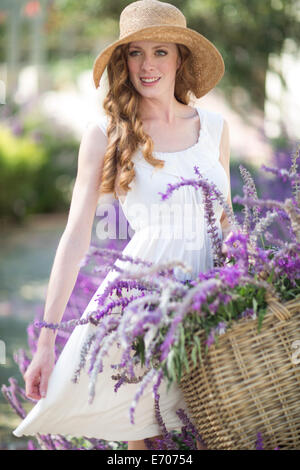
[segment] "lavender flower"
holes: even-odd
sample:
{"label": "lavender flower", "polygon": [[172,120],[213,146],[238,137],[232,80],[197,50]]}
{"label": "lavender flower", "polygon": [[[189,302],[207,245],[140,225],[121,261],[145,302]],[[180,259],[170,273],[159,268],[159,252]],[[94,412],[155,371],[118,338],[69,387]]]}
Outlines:
{"label": "lavender flower", "polygon": [[[277,296],[282,294],[294,298],[300,295],[300,201],[299,180],[295,155],[289,172],[283,169],[272,172],[279,178],[292,186],[292,196],[281,202],[269,197],[265,200],[258,199],[254,182],[249,172],[240,165],[240,170],[244,183],[244,199],[236,197],[234,201],[244,205],[244,220],[239,222],[216,186],[201,176],[198,167],[194,167],[195,179],[182,179],[178,184],[168,184],[166,192],[161,194],[163,200],[171,196],[172,192],[186,185],[202,192],[205,220],[212,245],[214,261],[212,269],[198,275],[195,279],[183,283],[174,277],[174,267],[181,266],[184,270],[189,268],[184,263],[174,260],[157,264],[127,256],[113,248],[93,247],[81,263],[82,270],[89,261],[95,261],[94,277],[87,275],[78,278],[79,295],[71,297],[63,322],[54,325],[41,320],[42,309],[28,329],[29,346],[31,353],[35,353],[38,334],[36,327],[45,327],[58,330],[56,355],[59,355],[73,328],[85,325],[92,329],[83,345],[72,377],[75,384],[89,357],[89,401],[94,399],[96,382],[103,369],[103,360],[114,344],[120,349],[120,361],[109,366],[116,372],[112,377],[116,382],[114,389],[115,393],[128,383],[137,383],[136,393],[129,409],[130,422],[134,425],[134,413],[139,400],[148,385],[153,381],[155,416],[162,430],[163,438],[157,445],[171,450],[177,447],[161,416],[158,390],[164,375],[171,381],[178,377],[176,366],[177,361],[185,362],[185,348],[189,340],[193,342],[194,334],[201,329],[207,331],[206,346],[214,344],[218,336],[226,333],[232,321],[257,318],[254,308],[247,306],[243,292],[251,288]],[[40,447],[46,449],[87,449],[87,445],[94,449],[114,448],[116,444],[85,438],[73,442],[62,436],[36,436]],[[10,380],[10,386],[2,386],[2,391],[15,412],[22,418],[26,415],[21,401],[36,401],[26,397],[25,392],[14,380]],[[228,220],[234,229],[226,241],[227,255],[223,257],[214,210],[214,200],[223,207]],[[115,272],[115,276],[100,295],[95,295],[95,302],[84,319],[80,315],[84,307],[99,286],[100,272],[107,268]],[[187,446],[193,447],[192,436],[201,441],[196,428],[182,411],[183,428],[180,437]],[[288,241],[277,239],[268,231],[275,220],[284,224],[288,231]],[[14,357],[22,373],[27,369],[30,359],[25,352],[20,351]],[[134,369],[140,364],[142,355],[146,364],[142,375]],[[262,435],[258,433],[257,447],[262,449]],[[272,247],[265,247],[264,239],[273,243]],[[174,352],[180,345],[180,354]],[[84,301],[76,308],[78,300]],[[147,444],[150,448],[153,444],[148,440]]]}

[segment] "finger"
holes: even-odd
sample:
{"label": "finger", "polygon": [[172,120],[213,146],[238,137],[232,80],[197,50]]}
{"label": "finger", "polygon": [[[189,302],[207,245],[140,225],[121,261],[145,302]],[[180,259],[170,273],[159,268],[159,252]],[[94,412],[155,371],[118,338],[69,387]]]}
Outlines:
{"label": "finger", "polygon": [[44,373],[41,378],[40,386],[39,388],[40,394],[42,398],[46,396],[48,385],[48,378],[49,378],[48,374]]}
{"label": "finger", "polygon": [[26,391],[26,396],[29,398],[38,399],[36,400],[40,399],[39,389],[38,388],[33,386],[29,386],[27,390]]}
{"label": "finger", "polygon": [[30,398],[37,400],[40,400],[41,398],[40,394],[38,389],[32,389],[32,391],[26,393],[26,395],[29,399]]}
{"label": "finger", "polygon": [[222,253],[226,255],[228,250],[226,245],[222,245],[221,252],[222,250]]}
{"label": "finger", "polygon": [[39,381],[40,383],[39,377],[36,377],[28,376],[26,383],[26,392],[25,392],[27,397],[35,399],[39,399],[41,398],[39,390]]}

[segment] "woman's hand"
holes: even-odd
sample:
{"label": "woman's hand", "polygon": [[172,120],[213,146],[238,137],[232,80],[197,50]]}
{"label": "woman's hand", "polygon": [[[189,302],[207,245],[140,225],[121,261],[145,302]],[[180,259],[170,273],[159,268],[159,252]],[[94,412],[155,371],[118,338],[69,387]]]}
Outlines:
{"label": "woman's hand", "polygon": [[234,233],[231,229],[230,231],[222,232],[223,234],[222,246],[221,250],[224,255],[225,256],[227,257],[228,250],[228,246],[225,243],[231,236]]}
{"label": "woman's hand", "polygon": [[49,346],[48,345],[44,346],[39,346],[34,356],[32,361],[28,367],[24,375],[24,379],[26,387],[25,393],[28,398],[32,398],[38,400],[46,396],[48,385],[48,381],[53,369],[55,362],[55,354],[53,345]]}

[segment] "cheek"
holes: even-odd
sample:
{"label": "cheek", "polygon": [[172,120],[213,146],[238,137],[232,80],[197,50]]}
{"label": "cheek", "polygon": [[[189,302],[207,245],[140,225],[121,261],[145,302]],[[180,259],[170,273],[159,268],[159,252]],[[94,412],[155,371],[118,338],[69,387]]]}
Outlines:
{"label": "cheek", "polygon": [[166,75],[172,75],[176,73],[176,62],[175,64],[173,60],[171,61],[167,61],[162,64],[160,68],[162,72]]}
{"label": "cheek", "polygon": [[131,74],[133,74],[137,72],[139,67],[138,66],[137,62],[132,61],[128,61],[127,63],[129,72]]}

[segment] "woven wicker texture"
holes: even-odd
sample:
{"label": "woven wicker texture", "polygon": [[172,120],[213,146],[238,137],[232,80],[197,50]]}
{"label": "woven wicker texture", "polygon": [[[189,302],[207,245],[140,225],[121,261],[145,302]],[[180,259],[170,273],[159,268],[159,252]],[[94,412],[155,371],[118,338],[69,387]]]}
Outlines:
{"label": "woven wicker texture", "polygon": [[292,358],[293,351],[292,343],[300,338],[300,299],[290,301],[283,304],[279,303],[267,293],[268,308],[259,334],[257,330],[257,319],[241,320],[233,324],[232,328],[218,338],[218,346],[212,345],[204,356],[204,332],[200,330],[199,335],[202,345],[202,365],[195,366],[191,358],[191,348],[188,349],[189,374],[185,369],[179,385],[183,392],[185,400],[198,430],[209,449],[230,450],[254,449],[258,432],[262,433],[264,450],[271,450],[278,446],[282,449],[300,449],[300,364],[293,363]]}

